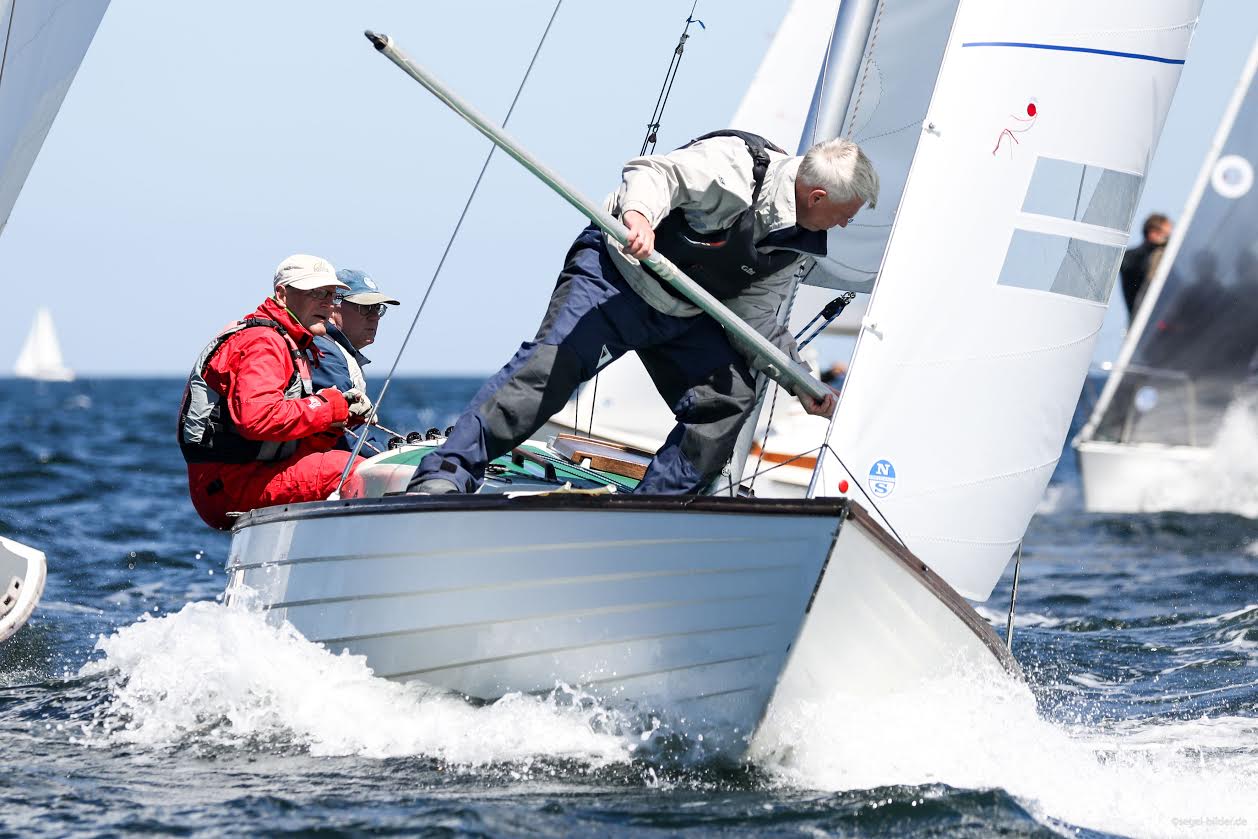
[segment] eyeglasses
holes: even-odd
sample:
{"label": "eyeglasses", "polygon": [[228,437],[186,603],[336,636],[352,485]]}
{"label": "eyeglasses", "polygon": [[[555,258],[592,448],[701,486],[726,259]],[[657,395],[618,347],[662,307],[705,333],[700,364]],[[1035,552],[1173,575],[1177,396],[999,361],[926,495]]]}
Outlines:
{"label": "eyeglasses", "polygon": [[336,303],[342,307],[352,307],[362,316],[368,318],[379,318],[384,316],[388,308],[387,304],[382,303],[376,304],[359,304],[348,301],[342,296],[337,298]]}
{"label": "eyeglasses", "polygon": [[320,289],[302,290],[302,294],[315,301],[322,302],[327,300],[335,295],[335,290],[328,288],[318,288]]}

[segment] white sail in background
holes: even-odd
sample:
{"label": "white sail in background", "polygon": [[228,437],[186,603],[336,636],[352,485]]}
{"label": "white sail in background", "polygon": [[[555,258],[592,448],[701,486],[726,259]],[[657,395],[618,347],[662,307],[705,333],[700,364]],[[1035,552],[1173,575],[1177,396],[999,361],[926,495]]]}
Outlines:
{"label": "white sail in background", "polygon": [[[1228,409],[1247,380],[1258,375],[1258,190],[1253,190],[1258,126],[1258,90],[1252,86],[1258,63],[1258,44],[1256,40],[1241,78],[1204,161],[1194,189],[1171,242],[1147,288],[1110,377],[1080,440],[1126,445],[1209,447],[1218,435]],[[1132,487],[1134,497],[1147,487]]]}
{"label": "white sail in background", "polygon": [[50,312],[46,308],[40,307],[37,312],[30,331],[24,343],[14,367],[14,376],[45,381],[60,381],[66,382],[74,380],[74,372],[64,365],[63,359]]}
{"label": "white sail in background", "polygon": [[0,233],[4,228],[21,189],[108,5],[108,0],[73,0],[69,2],[49,0],[0,0],[0,167]]}
{"label": "white sail in background", "polygon": [[819,490],[835,495],[841,480],[854,484],[847,494],[873,506],[916,554],[966,597],[985,600],[1020,541],[1057,463],[1128,237],[1143,180],[1174,93],[1201,1],[1098,3],[1070,0],[1047,4],[1012,4],[997,0],[965,0],[957,14],[916,153],[829,442],[850,473],[828,458]]}

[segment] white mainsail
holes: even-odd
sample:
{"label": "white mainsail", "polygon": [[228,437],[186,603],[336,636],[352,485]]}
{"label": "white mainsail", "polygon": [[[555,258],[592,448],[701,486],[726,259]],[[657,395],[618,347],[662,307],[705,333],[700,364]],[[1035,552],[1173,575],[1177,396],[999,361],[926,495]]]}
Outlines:
{"label": "white mainsail", "polygon": [[41,307],[37,311],[30,331],[24,343],[14,367],[14,376],[45,381],[73,381],[75,372],[65,366],[53,324],[52,317],[48,309]]}
{"label": "white mainsail", "polygon": [[847,468],[827,457],[819,483],[820,494],[836,494],[841,480],[855,485],[848,494],[875,508],[912,551],[966,597],[985,600],[1015,550],[1057,462],[1128,237],[1144,177],[1179,77],[1200,6],[1200,1],[1010,4],[996,0],[965,0],[957,13],[928,112],[917,125],[921,137],[828,443]]}
{"label": "white mainsail", "polygon": [[0,107],[0,233],[4,228],[21,189],[108,5],[108,0],[75,0],[71,2],[46,2],[42,0],[0,0]]}
{"label": "white mainsail", "polygon": [[[1186,467],[1182,455],[1167,448],[1208,448],[1218,436],[1230,407],[1258,375],[1258,250],[1254,233],[1258,225],[1258,191],[1253,190],[1255,143],[1258,139],[1258,90],[1252,86],[1258,63],[1257,39],[1208,152],[1172,240],[1146,290],[1111,375],[1078,442],[1081,451],[1095,440],[1104,457],[1122,456],[1118,449],[1142,449],[1157,485],[1144,484],[1124,469],[1127,487],[1096,487],[1100,509],[1121,496],[1130,498],[1134,509],[1152,488],[1178,483]],[[1170,455],[1169,471],[1157,469],[1154,462]]]}

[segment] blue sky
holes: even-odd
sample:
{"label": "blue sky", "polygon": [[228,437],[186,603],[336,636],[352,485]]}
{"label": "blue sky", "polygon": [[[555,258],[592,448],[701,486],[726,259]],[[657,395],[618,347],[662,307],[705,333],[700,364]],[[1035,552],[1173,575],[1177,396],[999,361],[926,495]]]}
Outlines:
{"label": "blue sky", "polygon": [[[0,338],[0,370],[12,364],[37,305],[51,306],[68,364],[83,374],[182,374],[214,330],[252,309],[267,294],[275,265],[290,252],[316,253],[340,266],[365,269],[404,304],[388,314],[371,355],[379,378],[391,363],[487,150],[487,142],[371,48],[361,30],[384,31],[485,113],[502,116],[553,7],[553,0],[502,2],[220,2],[207,6],[146,0],[114,0],[0,239],[0,275],[7,279],[9,328]],[[508,130],[588,195],[600,198],[614,187],[622,161],[636,152],[691,0],[639,0],[634,6],[566,0]],[[583,219],[506,158],[497,155],[399,370],[410,373],[487,373],[504,362],[539,321],[564,252]],[[1258,5],[1244,0],[1207,0],[1138,216],[1157,209],[1178,217],[1217,122],[1258,28]],[[786,6],[786,0],[741,4],[701,1],[697,14],[708,26],[692,33],[659,138],[662,149],[728,122]],[[1127,318],[1119,299],[1103,332],[1097,359],[1114,357]]]}

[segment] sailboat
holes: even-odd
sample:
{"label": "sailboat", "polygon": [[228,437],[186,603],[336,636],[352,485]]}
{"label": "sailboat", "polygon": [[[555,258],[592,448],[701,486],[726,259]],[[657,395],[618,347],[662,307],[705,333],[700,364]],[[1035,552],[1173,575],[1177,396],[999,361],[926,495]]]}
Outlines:
{"label": "sailboat", "polygon": [[[1076,439],[1086,510],[1102,512],[1136,512],[1215,509],[1239,512],[1258,509],[1258,495],[1251,475],[1229,483],[1228,475],[1242,463],[1258,464],[1258,437],[1252,429],[1258,420],[1258,249],[1254,233],[1258,226],[1258,191],[1252,191],[1254,148],[1258,140],[1258,91],[1252,86],[1258,59],[1257,39],[1200,170],[1181,220],[1133,318],[1125,343],[1088,421]],[[1235,443],[1238,450],[1216,451],[1221,439]],[[1240,424],[1241,433],[1223,438],[1229,423]]]}
{"label": "sailboat", "polygon": [[25,624],[37,605],[44,587],[46,576],[46,558],[42,551],[0,536],[0,641],[6,640]]}
{"label": "sailboat", "polygon": [[[754,742],[771,749],[782,710],[841,692],[882,694],[963,668],[982,679],[1019,673],[1007,647],[964,599],[986,599],[1026,528],[1061,448],[1146,171],[1173,93],[1200,4],[1194,0],[1116,8],[1075,0],[1044,7],[966,0],[928,3],[843,3],[813,97],[808,138],[868,129],[902,152],[876,159],[884,184],[878,212],[843,246],[833,282],[874,289],[843,395],[805,499],[744,496],[655,497],[630,494],[643,463],[633,453],[571,435],[532,441],[491,465],[487,482],[477,496],[401,495],[419,459],[439,441],[383,452],[359,468],[367,497],[288,505],[244,513],[233,528],[228,597],[256,603],[330,649],[364,655],[377,673],[491,701],[508,693],[569,690],[693,733],[723,736],[725,753],[737,756]],[[378,49],[613,236],[624,231],[409,58],[387,37],[368,34]],[[1055,204],[1058,166],[1100,179],[1082,207]],[[718,302],[695,292],[660,259],[652,268],[733,332],[741,325]],[[780,362],[772,346],[758,349],[772,374],[801,388],[821,385]]]}
{"label": "sailboat", "polygon": [[59,343],[56,336],[51,314],[47,308],[40,307],[37,311],[31,327],[14,366],[15,377],[51,382],[68,382],[74,380],[74,371],[64,365]]}

